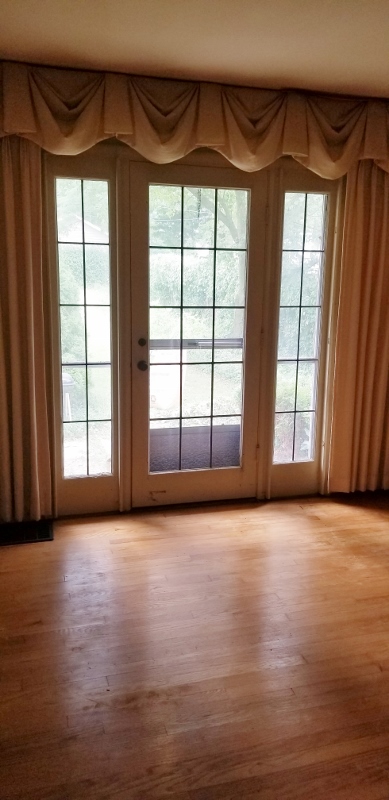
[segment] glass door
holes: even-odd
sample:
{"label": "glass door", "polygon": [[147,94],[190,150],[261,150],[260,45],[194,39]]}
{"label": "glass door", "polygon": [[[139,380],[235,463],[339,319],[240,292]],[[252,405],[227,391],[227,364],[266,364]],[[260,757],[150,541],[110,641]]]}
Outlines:
{"label": "glass door", "polygon": [[262,261],[263,257],[266,176],[252,178],[227,169],[211,169],[177,166],[166,168],[144,165],[132,165],[131,184],[137,188],[131,211],[132,251],[133,375],[132,419],[133,423],[133,506],[223,498],[257,496],[257,435],[259,384],[259,353]]}
{"label": "glass door", "polygon": [[117,419],[117,345],[113,323],[116,313],[116,288],[115,171],[112,164],[102,161],[97,164],[87,158],[64,159],[51,157],[47,159],[46,186],[52,317],[54,429],[55,491],[56,511],[58,515],[119,509]]}
{"label": "glass door", "polygon": [[321,489],[325,468],[324,461],[327,451],[325,389],[329,392],[331,381],[329,339],[329,317],[336,208],[338,185],[302,171],[289,169],[282,174],[281,196],[279,269],[277,284],[269,304],[278,329],[273,328],[275,340],[269,385],[273,387],[271,430],[273,437],[267,494],[272,497],[316,493]]}
{"label": "glass door", "polygon": [[193,163],[159,166],[100,151],[72,158],[46,156],[46,190],[52,312],[52,343],[56,509],[58,514],[124,510],[136,506],[250,497],[260,498],[315,493],[324,488],[330,424],[333,359],[331,325],[335,327],[337,290],[331,271],[335,249],[335,228],[341,226],[338,182],[326,181],[288,160],[251,175],[223,165],[222,159],[209,163],[209,154],[192,154]]}

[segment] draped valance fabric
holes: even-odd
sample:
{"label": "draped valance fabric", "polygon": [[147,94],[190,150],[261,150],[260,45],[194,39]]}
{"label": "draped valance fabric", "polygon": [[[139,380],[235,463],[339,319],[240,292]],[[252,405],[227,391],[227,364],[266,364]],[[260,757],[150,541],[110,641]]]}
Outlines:
{"label": "draped valance fabric", "polygon": [[166,163],[179,159],[198,147],[209,147],[219,152],[238,168],[247,171],[259,170],[284,155],[289,155],[311,170],[326,178],[336,179],[347,173],[357,160],[370,159],[389,173],[389,100],[330,97],[292,91],[275,91],[202,83],[42,67],[3,61],[0,65],[0,136],[15,134],[30,140],[51,153],[73,155],[85,151],[101,140],[116,137],[153,162]]}

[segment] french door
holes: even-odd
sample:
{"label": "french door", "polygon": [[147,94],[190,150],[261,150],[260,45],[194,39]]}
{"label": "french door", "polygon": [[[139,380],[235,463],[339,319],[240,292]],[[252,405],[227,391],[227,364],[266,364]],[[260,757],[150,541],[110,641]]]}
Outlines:
{"label": "french door", "polygon": [[133,330],[132,362],[133,478],[133,506],[255,496],[257,491],[257,447],[260,359],[259,351],[265,230],[266,176],[252,178],[235,170],[172,166],[165,168],[137,164],[131,168],[131,183],[138,188],[132,199],[131,217],[132,237],[132,308]]}
{"label": "french door", "polygon": [[317,492],[322,489],[328,452],[327,407],[331,393],[331,329],[336,319],[336,283],[333,278],[335,220],[339,211],[338,184],[321,179],[295,164],[281,164],[251,175],[229,167],[219,157],[165,166],[154,165],[105,150],[72,159],[47,157],[47,196],[52,322],[55,475],[58,514],[129,509],[133,507],[247,497],[259,498]]}

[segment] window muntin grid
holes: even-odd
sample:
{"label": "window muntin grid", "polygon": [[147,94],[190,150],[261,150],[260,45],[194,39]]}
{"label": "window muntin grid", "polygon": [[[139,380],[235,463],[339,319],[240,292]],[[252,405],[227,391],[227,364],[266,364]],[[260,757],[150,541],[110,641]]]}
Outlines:
{"label": "window muntin grid", "polygon": [[108,181],[56,178],[57,255],[58,261],[61,351],[62,399],[62,464],[64,478],[112,474],[112,400],[109,213]]}
{"label": "window muntin grid", "polygon": [[285,196],[278,344],[273,463],[284,463],[310,461],[315,458],[315,442],[318,370],[320,354],[320,335],[324,261],[328,196],[322,193],[287,192]]}
{"label": "window muntin grid", "polygon": [[149,190],[149,274],[150,395],[149,472],[175,471],[240,465],[247,256],[247,232],[249,192],[245,190],[161,185],[150,185]]}

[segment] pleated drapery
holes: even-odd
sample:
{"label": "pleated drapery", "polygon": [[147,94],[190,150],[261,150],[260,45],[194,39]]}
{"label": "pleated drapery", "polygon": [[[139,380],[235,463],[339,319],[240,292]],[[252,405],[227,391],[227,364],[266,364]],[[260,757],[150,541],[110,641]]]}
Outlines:
{"label": "pleated drapery", "polygon": [[285,154],[292,157],[324,178],[335,179],[345,174],[357,160],[370,159],[389,172],[389,104],[388,100],[330,97],[294,91],[274,91],[195,82],[158,79],[108,73],[41,67],[0,61],[0,135],[15,134],[34,142],[49,152],[70,155],[85,151],[103,139],[114,137],[129,145],[153,163],[167,163],[179,159],[198,147],[208,147],[218,151],[240,170],[253,171],[263,168]]}
{"label": "pleated drapery", "polygon": [[349,172],[347,182],[343,243],[341,288],[336,347],[336,361],[332,418],[331,457],[329,476],[329,490],[342,492],[363,491],[389,487],[389,176],[370,162],[361,162]]}
{"label": "pleated drapery", "polygon": [[42,248],[41,149],[32,143],[15,137],[8,137],[0,141],[0,413],[0,521],[35,519],[52,514],[51,465],[50,457],[45,348],[44,292]]}

